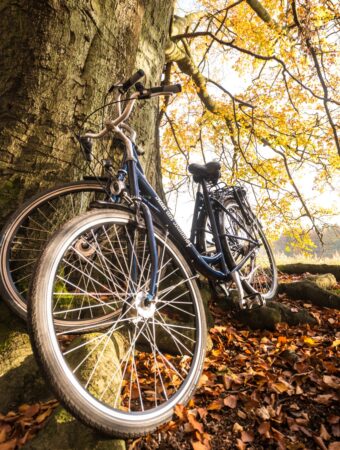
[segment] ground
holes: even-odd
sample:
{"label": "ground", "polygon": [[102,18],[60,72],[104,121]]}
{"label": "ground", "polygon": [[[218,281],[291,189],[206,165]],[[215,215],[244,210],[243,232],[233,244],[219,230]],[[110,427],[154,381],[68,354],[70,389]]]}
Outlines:
{"label": "ground", "polygon": [[[177,449],[211,450],[232,449],[283,449],[292,450],[313,449],[340,450],[340,429],[337,391],[340,387],[339,379],[336,375],[338,371],[338,347],[340,343],[339,315],[336,310],[316,307],[309,304],[290,300],[282,293],[279,299],[291,308],[305,307],[318,320],[316,325],[302,325],[291,327],[280,323],[274,332],[249,330],[218,303],[211,304],[211,309],[216,325],[209,331],[214,345],[207,357],[199,388],[187,407],[178,404],[173,420],[152,434],[126,443],[128,449],[166,450]],[[41,429],[58,402],[52,402],[42,404],[22,405],[14,411],[0,416],[0,450],[10,450],[21,447]]]}

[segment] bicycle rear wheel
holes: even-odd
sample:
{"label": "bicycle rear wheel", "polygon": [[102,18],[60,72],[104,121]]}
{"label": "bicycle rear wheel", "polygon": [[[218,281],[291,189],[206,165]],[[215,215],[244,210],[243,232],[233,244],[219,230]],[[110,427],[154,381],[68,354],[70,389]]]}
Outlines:
{"label": "bicycle rear wheel", "polygon": [[[222,236],[222,246],[228,246],[232,257],[232,261],[234,265],[238,265],[249,252],[253,249],[252,255],[242,267],[239,271],[241,280],[247,293],[250,294],[253,292],[259,292],[265,300],[270,300],[276,296],[278,285],[278,278],[276,265],[272,251],[261,225],[258,220],[245,204],[244,207],[246,214],[241,210],[239,205],[232,196],[221,200],[222,207],[216,208],[216,216]],[[209,218],[204,210],[199,219],[199,225],[198,244],[201,250],[207,254],[216,254],[216,248],[212,236]],[[233,288],[233,281],[225,285],[228,291]],[[217,289],[219,285],[214,284]]]}
{"label": "bicycle rear wheel", "polygon": [[225,234],[224,244],[229,246],[235,265],[239,264],[247,254],[253,250],[252,254],[247,261],[242,267],[239,272],[242,281],[248,283],[255,291],[260,293],[265,300],[270,300],[276,296],[278,285],[278,279],[277,270],[273,254],[270,246],[264,233],[261,225],[258,220],[248,208],[244,205],[247,215],[245,216],[236,200],[230,199],[223,206],[223,210],[221,213],[221,223],[222,229]]}
{"label": "bicycle rear wheel", "polygon": [[[143,225],[137,224],[133,213],[115,209],[89,212],[71,221],[55,234],[43,253],[36,270],[32,287],[29,320],[34,352],[56,395],[73,414],[86,424],[110,435],[130,437],[146,433],[170,419],[176,404],[187,402],[199,380],[204,360],[206,335],[205,314],[196,279],[182,256],[169,237],[156,228],[155,235],[159,258],[157,287],[158,291],[155,303],[147,303],[146,298],[150,281],[151,267],[147,234]],[[90,315],[91,310],[101,322],[84,327],[83,322],[74,323],[73,328],[59,333],[54,321],[56,317],[66,314],[66,318],[75,321],[81,308]],[[65,278],[65,273],[70,267],[72,282]]]}
{"label": "bicycle rear wheel", "polygon": [[22,319],[26,320],[27,310],[27,299],[30,280],[33,272],[34,266],[49,238],[62,224],[81,213],[86,211],[91,201],[105,198],[104,186],[96,181],[78,181],[49,189],[29,199],[17,210],[10,216],[2,229],[0,237],[0,269],[1,273],[0,284],[0,291],[4,300],[13,311]]}

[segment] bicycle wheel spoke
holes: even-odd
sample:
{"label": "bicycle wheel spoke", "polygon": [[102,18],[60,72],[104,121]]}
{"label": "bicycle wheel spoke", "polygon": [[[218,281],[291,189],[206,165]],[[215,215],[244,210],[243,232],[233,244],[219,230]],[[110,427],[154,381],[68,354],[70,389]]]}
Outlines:
{"label": "bicycle wheel spoke", "polygon": [[[148,297],[152,269],[147,230],[142,226],[136,227],[134,221],[118,222],[108,211],[93,213],[97,216],[107,214],[107,221],[95,221],[89,213],[86,219],[91,226],[81,228],[82,232],[77,234],[79,224],[74,221],[65,242],[53,248],[54,270],[52,284],[53,288],[48,294],[52,304],[61,299],[52,317],[63,317],[67,320],[79,318],[79,322],[64,330],[52,329],[47,333],[55,336],[59,345],[58,359],[68,366],[68,389],[89,393],[93,407],[109,411],[113,418],[119,413],[129,422],[133,414],[141,418],[173,407],[175,395],[179,403],[191,386],[191,379],[197,380],[196,371],[202,367],[202,357],[205,345],[197,341],[207,333],[198,331],[202,328],[202,308],[195,280],[197,276],[192,274],[169,237],[156,234],[158,261],[156,285],[158,291],[152,303]],[[50,323],[41,326],[48,328]]]}

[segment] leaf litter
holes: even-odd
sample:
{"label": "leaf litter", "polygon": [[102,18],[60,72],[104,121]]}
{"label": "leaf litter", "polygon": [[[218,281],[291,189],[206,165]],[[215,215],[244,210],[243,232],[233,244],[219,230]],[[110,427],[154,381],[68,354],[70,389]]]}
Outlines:
{"label": "leaf litter", "polygon": [[158,449],[163,450],[212,450],[231,449],[248,450],[257,449],[302,450],[307,449],[340,450],[339,371],[339,358],[340,320],[339,313],[335,310],[289,300],[284,294],[280,300],[292,308],[298,306],[307,308],[319,322],[315,326],[301,325],[290,327],[285,324],[278,324],[275,332],[250,330],[217,304],[212,304],[211,308],[215,321],[215,327],[209,330],[214,346],[207,356],[199,387],[187,406],[177,405],[173,420],[153,433],[136,441],[129,440],[128,447],[144,450]]}
{"label": "leaf litter", "polygon": [[[215,320],[215,326],[209,331],[214,347],[207,355],[203,373],[196,393],[187,406],[177,405],[173,419],[153,433],[141,438],[127,441],[127,448],[131,450],[177,450],[264,449],[300,450],[307,449],[340,450],[339,381],[339,367],[340,319],[337,311],[303,303],[318,321],[316,326],[303,325],[289,327],[285,324],[278,324],[275,332],[249,330],[229,313],[215,303],[210,306]],[[0,414],[0,450],[14,450],[22,447],[40,431],[58,404],[55,399],[45,403],[23,404],[15,411],[9,411],[6,415]],[[282,294],[279,299],[294,309],[299,302],[292,302]]]}

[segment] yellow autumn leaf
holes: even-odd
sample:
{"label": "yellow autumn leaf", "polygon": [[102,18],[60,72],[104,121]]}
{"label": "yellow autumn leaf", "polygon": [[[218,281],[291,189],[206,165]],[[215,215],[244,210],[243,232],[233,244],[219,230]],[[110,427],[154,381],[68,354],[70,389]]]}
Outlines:
{"label": "yellow autumn leaf", "polygon": [[310,337],[306,337],[305,335],[304,339],[304,343],[311,346],[315,346],[318,345],[316,341],[312,338]]}

